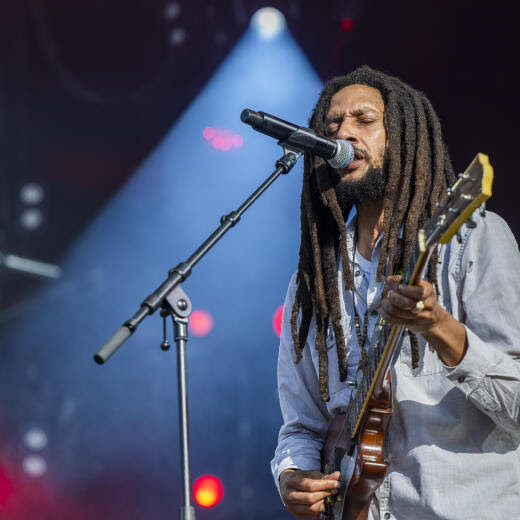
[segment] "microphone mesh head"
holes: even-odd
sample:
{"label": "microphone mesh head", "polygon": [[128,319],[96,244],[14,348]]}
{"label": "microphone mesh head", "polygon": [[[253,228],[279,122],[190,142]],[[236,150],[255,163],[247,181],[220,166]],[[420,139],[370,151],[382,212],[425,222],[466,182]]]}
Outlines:
{"label": "microphone mesh head", "polygon": [[348,166],[354,159],[354,148],[348,141],[344,140],[336,140],[337,145],[337,149],[333,156],[329,160],[328,158],[328,163],[334,168],[340,168]]}

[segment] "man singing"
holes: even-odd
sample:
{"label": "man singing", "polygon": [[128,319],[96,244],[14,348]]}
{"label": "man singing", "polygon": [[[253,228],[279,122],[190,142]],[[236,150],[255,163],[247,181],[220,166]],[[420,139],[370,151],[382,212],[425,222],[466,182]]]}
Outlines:
{"label": "man singing", "polygon": [[290,282],[285,303],[278,365],[279,395],[284,422],[271,468],[285,505],[296,518],[319,518],[326,497],[338,491],[340,473],[320,474],[320,453],[329,423],[336,414],[346,409],[359,362],[365,360],[378,316],[407,329],[400,356],[391,371],[393,415],[388,428],[385,449],[390,467],[370,506],[369,519],[427,520],[442,519],[464,520],[512,518],[520,514],[520,323],[520,257],[516,242],[505,222],[494,213],[476,214],[447,245],[439,247],[430,261],[427,280],[414,287],[402,285],[396,272],[407,264],[417,239],[417,230],[427,221],[447,189],[456,179],[441,133],[440,123],[427,97],[397,79],[365,67],[326,83],[313,114],[310,126],[319,134],[350,141],[355,150],[355,160],[346,168],[335,170],[319,157],[306,155],[301,203],[301,242],[298,269]]}

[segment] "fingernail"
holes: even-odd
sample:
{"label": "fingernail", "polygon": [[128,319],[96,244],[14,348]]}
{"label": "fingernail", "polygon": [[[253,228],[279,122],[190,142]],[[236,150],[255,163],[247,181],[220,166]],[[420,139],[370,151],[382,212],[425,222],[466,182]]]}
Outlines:
{"label": "fingernail", "polygon": [[337,495],[338,491],[337,489],[333,489],[332,491],[331,489],[331,493],[335,495],[336,493]]}
{"label": "fingernail", "polygon": [[339,488],[341,487],[341,483],[337,481],[335,481],[335,488]]}

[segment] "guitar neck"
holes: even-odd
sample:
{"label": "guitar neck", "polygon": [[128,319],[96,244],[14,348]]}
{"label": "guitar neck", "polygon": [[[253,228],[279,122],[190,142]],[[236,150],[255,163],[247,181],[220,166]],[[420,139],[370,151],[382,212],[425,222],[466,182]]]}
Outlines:
{"label": "guitar neck", "polygon": [[[347,420],[347,430],[352,439],[357,435],[369,402],[373,398],[380,401],[384,394],[385,379],[394,359],[399,355],[403,335],[406,329],[404,327],[390,324],[379,316],[375,330],[371,340],[367,362],[358,372],[355,391]],[[423,275],[426,269],[431,255],[431,251],[424,242],[424,237],[419,232],[419,240],[403,274],[403,283],[410,285],[415,284]]]}

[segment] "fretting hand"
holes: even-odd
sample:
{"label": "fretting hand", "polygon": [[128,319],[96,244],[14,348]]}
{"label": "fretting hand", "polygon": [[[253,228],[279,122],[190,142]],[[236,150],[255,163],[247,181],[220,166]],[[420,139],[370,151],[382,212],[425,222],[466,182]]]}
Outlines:
{"label": "fretting hand", "polygon": [[436,350],[439,357],[447,366],[456,366],[463,358],[467,348],[466,328],[439,304],[432,284],[422,280],[413,286],[401,284],[402,276],[388,276],[381,304],[381,316],[390,323],[403,326],[415,333],[421,334],[432,347]]}

